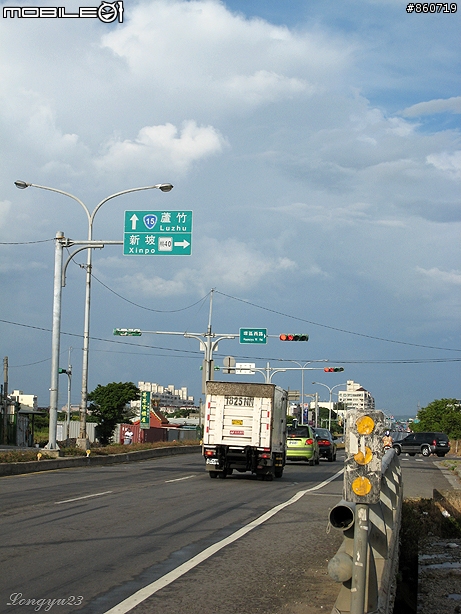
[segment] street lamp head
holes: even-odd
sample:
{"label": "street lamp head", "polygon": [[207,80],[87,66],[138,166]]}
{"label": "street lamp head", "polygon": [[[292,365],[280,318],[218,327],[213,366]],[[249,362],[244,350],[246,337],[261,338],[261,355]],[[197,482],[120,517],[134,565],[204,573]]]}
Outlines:
{"label": "street lamp head", "polygon": [[31,185],[23,181],[19,180],[18,180],[14,182],[15,184],[18,189],[25,189]]}
{"label": "street lamp head", "polygon": [[159,184],[157,187],[163,192],[168,192],[172,190],[174,186],[171,184],[168,183],[164,184]]}

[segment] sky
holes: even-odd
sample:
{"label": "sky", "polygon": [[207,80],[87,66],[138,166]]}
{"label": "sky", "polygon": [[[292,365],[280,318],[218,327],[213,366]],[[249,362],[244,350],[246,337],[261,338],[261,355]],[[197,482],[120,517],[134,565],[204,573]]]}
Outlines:
{"label": "sky", "polygon": [[[200,369],[204,355],[198,339],[154,331],[205,334],[210,320],[214,335],[238,334],[241,328],[267,328],[267,344],[250,345],[223,338],[214,353],[215,366],[222,366],[224,358],[287,371],[270,372],[273,384],[330,399],[348,379],[359,383],[374,396],[377,408],[390,415],[412,415],[436,398],[461,398],[460,290],[461,286],[460,14],[444,3],[439,13],[407,12],[407,2],[396,0],[223,1],[211,0],[126,0],[113,22],[91,17],[11,17],[2,9],[38,7],[52,13],[53,3],[2,3],[0,38],[0,353],[9,363],[9,388],[37,395],[39,407],[49,405],[55,237],[58,231],[75,241],[88,239],[88,220],[82,205],[65,195],[38,188],[16,189],[16,180],[64,191],[80,199],[91,213],[104,198],[121,191],[164,183],[175,185],[169,193],[154,189],[123,194],[107,201],[94,215],[93,240],[124,241],[124,211],[192,211],[191,255],[124,255],[121,244],[93,250],[88,388],[124,381],[147,381],[187,388],[197,401],[202,397]],[[86,252],[65,248],[66,284],[62,291],[60,367],[72,366],[72,403],[79,405],[81,393]],[[216,380],[263,381],[263,374],[237,376],[215,371]],[[78,13],[80,7],[99,7],[98,2],[65,0],[65,13]],[[113,328],[137,328],[145,332],[139,337],[114,337]],[[309,334],[309,342],[281,342],[281,333]],[[59,376],[59,407],[67,402],[67,377]],[[344,373],[324,373],[322,361],[344,367]]]}

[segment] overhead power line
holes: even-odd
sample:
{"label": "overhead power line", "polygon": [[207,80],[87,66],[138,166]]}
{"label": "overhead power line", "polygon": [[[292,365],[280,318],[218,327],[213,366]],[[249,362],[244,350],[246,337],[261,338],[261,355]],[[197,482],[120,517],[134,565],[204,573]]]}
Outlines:
{"label": "overhead power line", "polygon": [[[91,340],[106,343],[121,345],[124,347],[139,348],[150,350],[159,350],[170,354],[153,354],[155,355],[166,356],[173,354],[178,358],[196,358],[202,356],[202,352],[198,350],[188,350],[131,342],[125,340],[107,339],[90,336]],[[461,358],[438,358],[414,359],[367,360],[360,359],[353,360],[334,359],[329,362],[347,364],[419,364],[440,363],[461,362]],[[290,362],[290,359],[282,359],[279,357],[261,357],[255,356],[239,355],[240,360],[256,360],[282,362]],[[51,329],[13,322],[0,318],[0,322],[17,326],[29,328],[46,332],[51,332]],[[13,368],[32,366],[50,360],[50,357],[42,360],[27,364],[21,365],[9,365]],[[83,335],[73,333],[63,332],[60,334],[83,339]],[[141,352],[128,352],[124,350],[112,352],[115,353],[141,355]],[[226,354],[214,353],[218,357],[224,357]],[[106,351],[111,352],[111,350],[94,349],[93,351]],[[150,352],[146,355],[153,355]]]}
{"label": "overhead power line", "polygon": [[209,295],[209,292],[203,297],[194,303],[185,307],[177,309],[163,310],[155,309],[147,307],[137,304],[116,292],[100,280],[92,273],[92,277],[105,288],[118,297],[128,303],[142,309],[153,312],[160,313],[174,313],[184,311],[193,307],[205,301]]}
{"label": "overhead power line", "polygon": [[28,245],[40,243],[55,241],[55,238],[52,239],[38,240],[34,241],[20,242],[0,242],[0,245]]}
{"label": "overhead power line", "polygon": [[396,340],[380,337],[339,328],[328,325],[322,324],[275,310],[270,308],[255,304],[245,299],[241,299],[215,290],[216,293],[226,297],[246,304],[256,308],[289,318],[316,326],[343,333],[375,340],[391,343],[429,349],[434,349],[448,351],[461,352],[461,349],[449,348],[420,344]]}

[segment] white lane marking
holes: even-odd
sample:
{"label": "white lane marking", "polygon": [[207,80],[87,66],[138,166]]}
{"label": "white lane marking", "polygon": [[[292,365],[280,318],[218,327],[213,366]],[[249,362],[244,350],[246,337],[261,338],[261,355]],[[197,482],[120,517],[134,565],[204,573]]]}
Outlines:
{"label": "white lane marking", "polygon": [[71,499],[55,502],[55,504],[61,504],[68,503],[94,497],[100,496],[112,493],[114,491],[104,491],[106,492],[97,493],[79,497]]}
{"label": "white lane marking", "polygon": [[186,480],[195,477],[194,475],[190,475],[190,476],[183,477],[181,478],[173,479],[165,481],[165,483],[169,483],[179,481]]}
{"label": "white lane marking", "polygon": [[322,488],[345,472],[343,468],[341,470],[323,482],[307,490],[300,491],[285,502],[276,506],[245,526],[235,532],[226,538],[214,544],[170,572],[135,593],[120,603],[103,614],[125,614],[163,588],[167,586],[226,546],[234,542],[265,522],[280,511],[301,499],[306,494],[318,490]]}

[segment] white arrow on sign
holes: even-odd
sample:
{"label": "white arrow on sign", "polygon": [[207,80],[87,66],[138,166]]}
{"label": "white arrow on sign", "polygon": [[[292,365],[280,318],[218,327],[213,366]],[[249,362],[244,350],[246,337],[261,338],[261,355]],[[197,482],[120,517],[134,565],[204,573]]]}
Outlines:
{"label": "white arrow on sign", "polygon": [[174,246],[183,247],[184,249],[188,247],[191,244],[186,240],[185,239],[181,242],[174,242]]}
{"label": "white arrow on sign", "polygon": [[130,219],[130,220],[132,223],[132,230],[134,230],[136,229],[137,221],[140,219],[135,215],[137,214],[133,214],[133,215]]}

